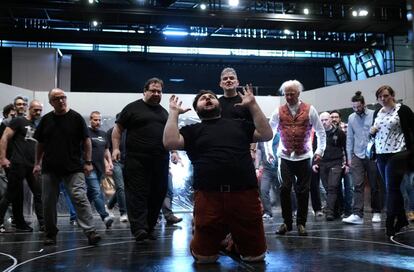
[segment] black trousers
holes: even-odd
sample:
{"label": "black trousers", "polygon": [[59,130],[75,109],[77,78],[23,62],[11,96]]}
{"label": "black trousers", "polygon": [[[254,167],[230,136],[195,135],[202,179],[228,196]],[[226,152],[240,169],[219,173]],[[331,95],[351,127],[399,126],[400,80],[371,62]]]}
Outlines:
{"label": "black trousers", "polygon": [[124,173],[125,193],[128,217],[130,224],[132,234],[135,235],[138,230],[145,230],[149,232],[153,231],[156,224],[161,207],[167,192],[168,184],[169,156],[159,157],[149,157],[127,156],[125,163]]}
{"label": "black trousers", "polygon": [[294,188],[295,190],[297,201],[297,225],[301,224],[305,227],[307,219],[309,195],[311,176],[311,160],[307,159],[299,161],[290,161],[285,159],[281,159],[280,168],[282,181],[280,195],[282,212],[282,216],[285,224],[292,225],[292,214],[291,195],[292,185],[295,184]]}
{"label": "black trousers", "polygon": [[13,163],[7,173],[8,185],[7,191],[5,195],[0,202],[0,217],[1,223],[3,220],[9,204],[12,203],[13,215],[15,222],[18,227],[26,225],[23,214],[23,182],[25,178],[28,185],[32,192],[33,196],[35,212],[38,220],[39,225],[43,225],[44,223],[42,204],[41,184],[39,179],[35,178],[33,174],[33,167],[20,164]]}

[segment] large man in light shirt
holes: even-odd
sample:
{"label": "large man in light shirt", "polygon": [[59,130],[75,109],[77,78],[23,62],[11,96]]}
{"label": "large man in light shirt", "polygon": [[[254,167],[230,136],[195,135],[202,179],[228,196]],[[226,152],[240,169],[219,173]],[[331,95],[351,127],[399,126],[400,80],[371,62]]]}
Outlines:
{"label": "large man in light shirt", "polygon": [[[280,159],[280,169],[282,181],[280,191],[280,195],[282,211],[284,222],[275,233],[282,235],[292,230],[292,225],[293,221],[292,217],[291,196],[292,185],[296,182],[295,189],[298,205],[296,222],[299,235],[306,236],[307,234],[305,227],[307,219],[309,194],[311,174],[311,162],[313,156],[315,161],[318,161],[323,154],[326,144],[326,134],[317,112],[315,108],[311,105],[299,100],[300,93],[304,90],[303,86],[298,80],[290,80],[285,82],[281,85],[280,90],[284,95],[287,103],[281,106],[274,111],[270,119],[270,124],[274,132],[279,132],[280,138],[277,155]],[[311,136],[312,128],[315,130],[317,138],[317,148],[314,155],[312,149]],[[266,144],[266,154],[269,162],[273,161],[275,156],[272,154],[271,141]]]}

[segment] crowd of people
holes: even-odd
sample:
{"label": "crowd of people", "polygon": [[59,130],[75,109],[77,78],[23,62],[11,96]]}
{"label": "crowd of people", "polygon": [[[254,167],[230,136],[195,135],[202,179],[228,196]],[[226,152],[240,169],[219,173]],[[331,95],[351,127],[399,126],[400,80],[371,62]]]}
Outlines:
{"label": "crowd of people", "polygon": [[[112,209],[118,203],[121,222],[129,222],[131,233],[137,242],[157,239],[156,227],[162,210],[167,223],[174,224],[183,220],[173,215],[171,210],[172,184],[169,164],[181,161],[177,150],[184,150],[192,163],[194,196],[193,233],[190,249],[195,260],[200,263],[216,262],[224,241],[232,244],[242,260],[254,262],[265,259],[266,245],[263,221],[273,217],[271,193],[280,201],[283,223],[274,230],[277,235],[284,235],[292,230],[295,219],[298,236],[307,236],[308,203],[310,195],[315,216],[325,216],[327,221],[340,220],[347,224],[364,224],[364,186],[369,182],[371,194],[372,224],[381,222],[382,211],[385,210],[386,235],[393,236],[414,220],[413,182],[409,180],[414,170],[414,115],[410,108],[396,101],[395,92],[390,86],[381,86],[375,94],[381,107],[376,111],[368,109],[360,90],[350,100],[353,111],[346,125],[341,119],[341,113],[337,110],[319,113],[315,107],[299,99],[304,87],[298,80],[288,80],[281,85],[280,90],[286,101],[276,108],[268,120],[257,103],[250,84],[240,88],[236,71],[232,68],[226,68],[221,72],[219,86],[224,90],[220,99],[212,90],[202,90],[195,96],[192,107],[202,122],[179,128],[179,115],[189,111],[175,95],[170,96],[168,111],[160,105],[164,84],[160,78],[151,78],[144,84],[143,97],[126,105],[117,116],[115,126],[106,132],[100,129],[102,115],[97,110],[90,113],[88,126],[80,114],[68,107],[66,92],[57,88],[50,90],[48,98],[53,110],[42,117],[42,103],[36,100],[29,102],[21,95],[4,108],[1,128],[0,163],[8,179],[7,190],[0,200],[0,225],[11,203],[15,231],[34,231],[23,217],[23,181],[26,180],[33,194],[34,205],[40,231],[44,231],[44,245],[57,244],[57,203],[60,190],[67,194],[66,200],[71,210],[71,220],[83,229],[90,245],[97,245],[102,238],[96,231],[92,209],[93,205],[106,228],[111,228],[114,221]],[[107,202],[101,188],[103,176],[111,176],[114,181],[115,193]],[[368,158],[366,151],[370,137],[375,141],[376,159]],[[326,201],[322,206],[320,183],[326,194]],[[403,192],[410,203],[406,214]],[[5,231],[3,223],[0,230]]]}

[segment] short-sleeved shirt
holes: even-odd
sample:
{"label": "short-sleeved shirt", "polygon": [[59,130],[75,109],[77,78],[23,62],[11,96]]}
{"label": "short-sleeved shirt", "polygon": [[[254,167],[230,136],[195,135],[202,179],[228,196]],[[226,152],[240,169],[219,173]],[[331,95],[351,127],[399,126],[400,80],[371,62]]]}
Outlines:
{"label": "short-sleeved shirt", "polygon": [[243,102],[241,97],[237,95],[238,96],[230,97],[226,97],[222,96],[218,99],[222,110],[221,113],[221,117],[226,118],[237,119],[246,120],[252,122],[253,120],[252,116],[248,108],[240,106],[234,106],[235,104]]}
{"label": "short-sleeved shirt", "polygon": [[[121,137],[120,147],[119,148],[121,153],[121,157],[120,162],[123,163],[124,163],[125,159],[125,147],[126,135],[126,131],[123,131]],[[110,153],[112,154],[113,149],[112,142],[112,137],[113,127],[106,132],[107,136],[107,140]]]}
{"label": "short-sleeved shirt", "polygon": [[83,142],[88,137],[88,130],[85,122],[82,116],[74,110],[69,110],[68,112],[62,115],[57,115],[52,111],[43,116],[39,124],[34,136],[44,147],[44,153],[42,163],[42,171],[45,173],[54,173],[64,175],[83,171],[83,167],[81,163],[81,146]]}
{"label": "short-sleeved shirt", "polygon": [[11,139],[10,146],[12,151],[10,159],[11,163],[23,164],[30,167],[34,166],[35,154],[35,149],[36,141],[33,137],[36,129],[35,124],[31,121],[24,117],[17,117],[12,119],[8,125],[8,127],[14,131],[13,139]]}
{"label": "short-sleeved shirt", "polygon": [[102,175],[105,171],[104,159],[105,151],[108,147],[107,137],[106,136],[106,132],[102,130],[96,129],[98,130],[95,130],[88,126],[89,136],[91,138],[92,148],[92,161],[94,169],[98,171]]}
{"label": "short-sleeved shirt", "polygon": [[126,137],[126,156],[168,156],[168,153],[165,149],[162,141],[164,128],[168,118],[168,112],[160,105],[152,105],[145,103],[142,98],[127,105],[121,112],[119,117],[116,121],[116,123],[120,124],[123,128],[127,130]]}
{"label": "short-sleeved shirt", "polygon": [[191,161],[194,168],[194,182],[193,187],[197,190],[213,190],[221,185],[240,186],[240,185],[251,188],[257,187],[257,180],[254,165],[250,155],[249,146],[252,141],[255,128],[253,124],[248,121],[222,118],[211,120],[205,120],[200,123],[187,126],[180,129],[180,133],[184,139],[186,152]]}

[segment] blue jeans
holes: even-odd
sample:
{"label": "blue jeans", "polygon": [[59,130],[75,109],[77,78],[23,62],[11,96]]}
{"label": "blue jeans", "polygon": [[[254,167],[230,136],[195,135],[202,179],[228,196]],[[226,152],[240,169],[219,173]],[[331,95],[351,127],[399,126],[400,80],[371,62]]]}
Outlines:
{"label": "blue jeans", "polygon": [[94,170],[89,174],[91,175],[87,176],[86,175],[87,192],[87,196],[90,202],[94,205],[96,210],[100,216],[103,221],[109,214],[106,212],[104,204],[105,203],[103,194],[100,187],[101,183],[101,178],[102,176],[98,171]]}
{"label": "blue jeans", "polygon": [[65,198],[68,208],[70,216],[70,220],[72,221],[76,220],[77,217],[76,212],[69,195],[67,192],[63,183],[60,183],[60,190],[63,194]]}
{"label": "blue jeans", "polygon": [[343,173],[343,184],[344,190],[343,194],[344,196],[343,200],[344,214],[347,215],[351,215],[352,213],[353,190],[353,186],[352,177],[351,173],[348,172],[347,174]]}
{"label": "blue jeans", "polygon": [[414,172],[410,172],[412,173],[407,173],[407,175],[405,175],[404,180],[402,187],[403,194],[406,199],[407,199],[407,203],[406,208],[410,211],[414,211]]}
{"label": "blue jeans", "polygon": [[272,216],[272,209],[270,195],[270,190],[275,188],[279,188],[280,185],[278,177],[278,169],[276,168],[270,168],[264,167],[262,177],[260,183],[260,198],[262,202],[263,208],[263,213]]}
{"label": "blue jeans", "polygon": [[117,203],[118,203],[119,209],[120,214],[122,215],[126,213],[126,207],[125,192],[124,187],[123,170],[124,166],[121,162],[117,161],[113,161],[113,175],[112,175],[115,185],[115,193],[111,198],[108,203],[108,208],[112,209],[115,205]]}

